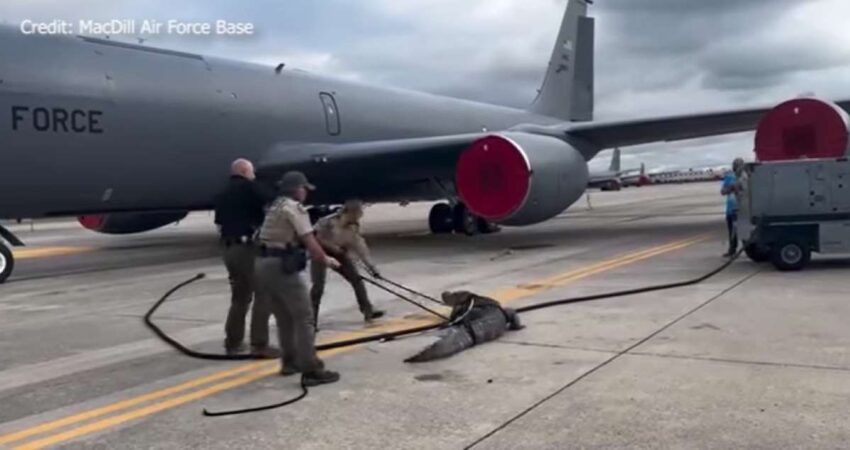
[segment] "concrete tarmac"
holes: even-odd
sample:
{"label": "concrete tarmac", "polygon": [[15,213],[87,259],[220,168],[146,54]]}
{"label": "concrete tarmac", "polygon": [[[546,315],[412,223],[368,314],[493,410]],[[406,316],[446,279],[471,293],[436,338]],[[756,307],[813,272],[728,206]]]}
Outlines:
{"label": "concrete tarmac", "polygon": [[[188,359],[161,343],[142,324],[141,316],[169,287],[202,271],[209,277],[181,291],[161,309],[156,321],[178,339],[203,351],[220,352],[229,293],[209,214],[197,212],[178,225],[135,236],[102,236],[63,221],[12,226],[29,247],[17,250],[17,271],[0,292],[0,448],[198,448],[351,449],[684,448],[844,448],[850,440],[845,408],[850,401],[850,304],[846,301],[848,260],[818,258],[802,273],[780,273],[742,258],[718,276],[696,286],[534,311],[522,315],[526,328],[442,361],[413,365],[401,361],[436,339],[436,333],[324,352],[326,364],[343,375],[340,383],[312,388],[307,399],[282,409],[225,418],[203,418],[200,410],[262,405],[298,395],[298,377],[279,377],[276,361],[214,362]],[[426,221],[428,205],[370,207],[364,228],[384,276],[436,295],[445,289],[467,289],[493,297],[510,306],[694,278],[720,265],[725,247],[723,203],[715,183],[632,188],[617,192],[593,192],[559,217],[540,225],[477,237],[428,235]],[[319,341],[327,342],[430,323],[436,319],[386,293],[369,288],[375,304],[389,312],[386,318],[365,326],[348,285],[332,274],[321,312]]]}

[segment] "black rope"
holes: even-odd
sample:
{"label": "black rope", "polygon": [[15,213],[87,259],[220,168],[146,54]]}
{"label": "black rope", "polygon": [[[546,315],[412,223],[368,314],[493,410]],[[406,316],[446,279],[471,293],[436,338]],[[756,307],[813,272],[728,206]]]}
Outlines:
{"label": "black rope", "polygon": [[598,300],[617,297],[633,295],[643,293],[676,288],[700,283],[716,275],[724,270],[736,260],[744,250],[740,250],[725,262],[713,270],[699,277],[683,281],[656,285],[649,286],[641,288],[631,289],[564,299],[545,302],[530,305],[516,309],[517,313],[527,312],[550,307]]}
{"label": "black rope", "polygon": [[445,305],[445,303],[435,298],[421,292],[412,289],[406,286],[383,277],[384,276],[376,275],[375,278],[379,280],[387,283],[395,287],[403,290],[411,294],[428,300],[434,303],[441,305]]}
{"label": "black rope", "polygon": [[[683,281],[649,286],[646,287],[544,302],[516,309],[518,313],[527,312],[550,307],[605,299],[655,291],[671,289],[700,283],[718,274],[730,266],[741,254],[743,250],[733,255],[730,259],[711,271],[699,277]],[[150,321],[151,316],[162,303],[173,293],[187,285],[203,278],[205,274],[200,274],[179,284],[167,292],[148,312],[145,316],[145,323],[164,341],[187,356],[204,359],[249,359],[250,355],[241,355],[230,357],[223,355],[213,355],[193,351],[171,338]],[[392,340],[399,337],[428,331],[441,327],[445,322],[431,324],[392,332],[381,333],[357,338],[317,345],[316,350],[321,351],[358,345],[372,342]],[[211,417],[240,414],[262,411],[278,408],[292,404],[306,397],[308,393],[303,374],[301,380],[302,393],[297,397],[278,403],[256,407],[224,411],[210,412],[204,408],[204,415]]]}
{"label": "black rope", "polygon": [[199,359],[210,360],[242,360],[257,359],[256,357],[248,354],[229,355],[223,354],[214,354],[195,351],[189,348],[172,338],[156,325],[152,320],[152,316],[167,299],[178,290],[188,285],[205,278],[205,273],[200,273],[189,279],[178,284],[164,294],[149,310],[144,317],[144,323],[162,340],[178,351],[188,356]]}
{"label": "black rope", "polygon": [[255,407],[240,409],[217,411],[210,411],[205,408],[203,410],[203,415],[209,417],[218,417],[265,411],[282,407],[298,402],[308,395],[308,390],[305,382],[305,378],[302,374],[300,385],[302,390],[301,394],[296,397],[278,403]]}
{"label": "black rope", "polygon": [[[372,279],[368,277],[362,276],[360,278],[364,281],[397,297],[403,300],[436,316],[445,321],[449,321],[449,318],[443,314],[425,306],[408,297],[381,284],[378,280],[384,281],[388,281],[387,279],[381,278]],[[443,305],[445,304],[441,303],[439,304]]]}

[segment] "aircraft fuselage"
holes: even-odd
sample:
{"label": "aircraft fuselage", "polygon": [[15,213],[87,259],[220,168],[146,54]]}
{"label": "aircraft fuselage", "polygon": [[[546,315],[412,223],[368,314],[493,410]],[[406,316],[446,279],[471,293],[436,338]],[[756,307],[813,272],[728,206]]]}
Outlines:
{"label": "aircraft fuselage", "polygon": [[330,79],[300,71],[238,62],[99,39],[75,37],[33,37],[21,35],[17,29],[1,28],[0,37],[0,218],[29,217],[146,209],[201,209],[209,207],[213,196],[225,182],[229,161],[242,156],[261,163],[271,146],[282,143],[344,143],[502,130],[520,124],[553,124],[560,121],[520,110],[396,89],[389,89]]}

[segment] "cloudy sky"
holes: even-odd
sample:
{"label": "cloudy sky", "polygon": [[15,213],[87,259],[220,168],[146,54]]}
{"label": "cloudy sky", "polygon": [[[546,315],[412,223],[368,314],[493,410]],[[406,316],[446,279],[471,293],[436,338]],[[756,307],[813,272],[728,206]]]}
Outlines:
{"label": "cloudy sky", "polygon": [[[113,19],[211,21],[220,19],[253,23],[258,31],[254,37],[210,37],[146,36],[146,44],[273,64],[279,62],[324,74],[519,107],[527,105],[539,87],[566,2],[560,0],[66,0],[2,0],[0,18],[15,26],[25,19],[42,20]],[[597,0],[590,13],[597,19],[597,119],[638,117],[771,104],[806,92],[832,98],[850,98],[850,0]],[[735,156],[751,157],[752,136],[747,134],[673,144],[656,144],[624,149],[624,167],[637,167],[642,162],[653,168],[726,164]],[[602,153],[591,165],[605,167],[608,153]]]}

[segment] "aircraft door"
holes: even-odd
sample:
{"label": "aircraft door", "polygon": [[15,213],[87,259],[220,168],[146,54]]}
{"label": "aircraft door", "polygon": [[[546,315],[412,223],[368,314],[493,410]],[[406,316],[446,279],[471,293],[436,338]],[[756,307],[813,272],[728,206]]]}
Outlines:
{"label": "aircraft door", "polygon": [[336,101],[332,94],[324,92],[320,93],[320,99],[322,103],[325,117],[327,133],[333,136],[339,135],[341,132],[341,124]]}

